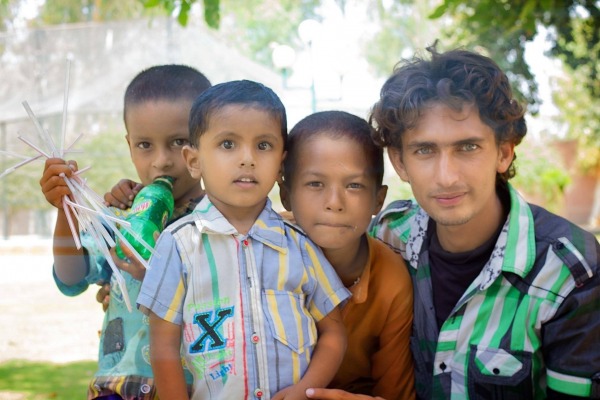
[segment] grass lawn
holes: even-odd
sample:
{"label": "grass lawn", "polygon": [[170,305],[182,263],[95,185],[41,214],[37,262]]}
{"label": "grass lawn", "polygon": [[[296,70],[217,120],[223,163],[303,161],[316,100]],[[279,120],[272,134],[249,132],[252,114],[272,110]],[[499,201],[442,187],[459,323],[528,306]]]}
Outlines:
{"label": "grass lawn", "polygon": [[86,399],[87,387],[95,371],[97,365],[97,361],[87,361],[64,364],[59,364],[39,362],[17,361],[10,361],[0,364],[0,399],[31,400],[53,399],[60,400],[69,400]]}

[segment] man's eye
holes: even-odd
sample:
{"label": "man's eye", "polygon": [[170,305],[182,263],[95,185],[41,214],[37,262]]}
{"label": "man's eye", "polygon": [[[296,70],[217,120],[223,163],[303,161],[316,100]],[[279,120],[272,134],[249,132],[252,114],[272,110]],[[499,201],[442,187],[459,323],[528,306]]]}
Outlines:
{"label": "man's eye", "polygon": [[173,142],[174,145],[177,146],[181,147],[186,145],[190,142],[186,139],[182,138],[177,138],[179,139],[175,139]]}
{"label": "man's eye", "polygon": [[268,150],[272,148],[272,145],[270,143],[266,142],[262,142],[258,144],[258,149],[261,150]]}
{"label": "man's eye", "polygon": [[234,147],[234,143],[230,140],[226,140],[221,143],[221,147],[223,147],[225,149],[232,149]]}
{"label": "man's eye", "polygon": [[418,154],[425,155],[433,153],[432,152],[432,148],[428,147],[423,147],[419,148],[415,151],[417,155]]}
{"label": "man's eye", "polygon": [[461,145],[461,149],[462,151],[466,151],[468,152],[476,150],[479,147],[475,144],[469,143]]}
{"label": "man's eye", "polygon": [[322,182],[314,181],[310,181],[312,182],[307,182],[306,186],[307,185],[309,187],[321,187],[323,186]]}

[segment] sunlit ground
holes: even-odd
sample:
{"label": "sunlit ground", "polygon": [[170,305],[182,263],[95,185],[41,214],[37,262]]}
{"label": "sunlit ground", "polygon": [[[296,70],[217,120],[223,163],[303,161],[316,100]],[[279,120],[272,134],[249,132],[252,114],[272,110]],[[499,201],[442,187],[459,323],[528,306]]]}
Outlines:
{"label": "sunlit ground", "polygon": [[51,273],[52,264],[50,239],[40,240],[33,237],[24,237],[0,241],[0,400],[35,399],[81,399],[86,397],[86,387],[95,369],[99,340],[98,334],[103,316],[102,308],[95,300],[95,287],[79,296],[71,298],[62,295],[55,286]]}

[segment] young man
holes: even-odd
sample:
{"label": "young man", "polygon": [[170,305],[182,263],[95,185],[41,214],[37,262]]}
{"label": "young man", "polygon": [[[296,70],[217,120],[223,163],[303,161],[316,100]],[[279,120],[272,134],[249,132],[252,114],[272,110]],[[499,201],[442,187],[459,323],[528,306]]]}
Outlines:
{"label": "young man", "polygon": [[[398,175],[411,184],[416,202],[395,202],[380,214],[374,224],[372,233],[402,254],[408,262],[414,288],[414,317],[412,350],[415,360],[417,396],[421,398],[484,399],[507,398],[539,399],[546,398],[600,397],[600,245],[593,235],[537,206],[526,203],[508,181],[514,174],[515,148],[526,134],[523,108],[513,99],[507,77],[492,60],[474,53],[458,50],[440,54],[431,48],[431,60],[416,59],[398,68],[383,86],[380,100],[374,107],[371,118],[377,125],[377,139],[388,148],[389,157]],[[348,394],[314,392],[312,398],[353,398]]]}
{"label": "young man", "polygon": [[[141,71],[128,85],[124,98],[124,121],[127,132],[126,139],[132,160],[142,184],[147,186],[157,177],[167,175],[175,178],[173,189],[175,209],[170,222],[190,212],[204,195],[199,180],[190,176],[182,152],[182,147],[188,143],[188,120],[193,100],[211,85],[208,79],[194,68],[183,65],[157,65]],[[147,400],[156,398],[156,391],[148,354],[149,334],[147,318],[135,308],[131,313],[124,304],[122,292],[116,282],[112,282],[108,291],[109,297],[100,340],[98,368],[88,390],[88,399],[132,399]],[[61,174],[71,177],[77,164],[54,158],[47,160],[40,183],[42,191],[47,201],[59,209],[53,239],[54,277],[59,290],[67,296],[75,296],[84,292],[90,285],[110,282],[113,277],[108,263],[88,235],[82,235],[83,249],[77,249],[71,233],[66,215],[62,209],[62,197],[71,194]],[[145,271],[139,262],[115,259],[116,265],[122,269],[128,293],[132,300],[136,300]],[[191,387],[191,375],[187,373],[187,382]]]}

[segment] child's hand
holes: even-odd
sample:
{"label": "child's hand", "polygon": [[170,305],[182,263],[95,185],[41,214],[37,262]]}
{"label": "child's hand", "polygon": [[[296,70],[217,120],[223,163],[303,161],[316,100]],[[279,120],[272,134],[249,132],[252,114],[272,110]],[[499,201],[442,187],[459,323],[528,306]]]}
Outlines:
{"label": "child's hand", "polygon": [[140,191],[143,186],[141,183],[137,183],[128,179],[121,179],[111,190],[104,195],[105,205],[116,207],[122,209],[126,209],[131,207],[133,201],[138,192]]}
{"label": "child's hand", "polygon": [[133,278],[137,280],[142,281],[145,275],[146,270],[143,264],[139,262],[130,249],[125,246],[122,246],[123,253],[126,257],[126,259],[122,259],[116,255],[116,250],[113,246],[110,250],[111,255],[116,266],[120,269],[129,273]]}
{"label": "child's hand", "polygon": [[43,175],[39,182],[42,191],[47,201],[55,207],[62,209],[62,200],[65,195],[71,197],[72,194],[61,174],[63,174],[67,177],[71,177],[76,170],[77,172],[77,163],[74,161],[68,161],[58,158],[48,158],[45,163]]}
{"label": "child's hand", "polygon": [[110,284],[106,283],[101,286],[96,295],[96,300],[100,303],[102,304],[103,311],[106,311],[108,307],[110,299]]}
{"label": "child's hand", "polygon": [[296,384],[296,385],[289,386],[281,390],[275,394],[272,398],[272,400],[306,400],[307,398],[305,394],[305,389]]}
{"label": "child's hand", "polygon": [[353,394],[342,390],[336,389],[311,388],[306,390],[307,398],[311,399],[326,400],[385,400],[380,397],[372,397],[367,395]]}

